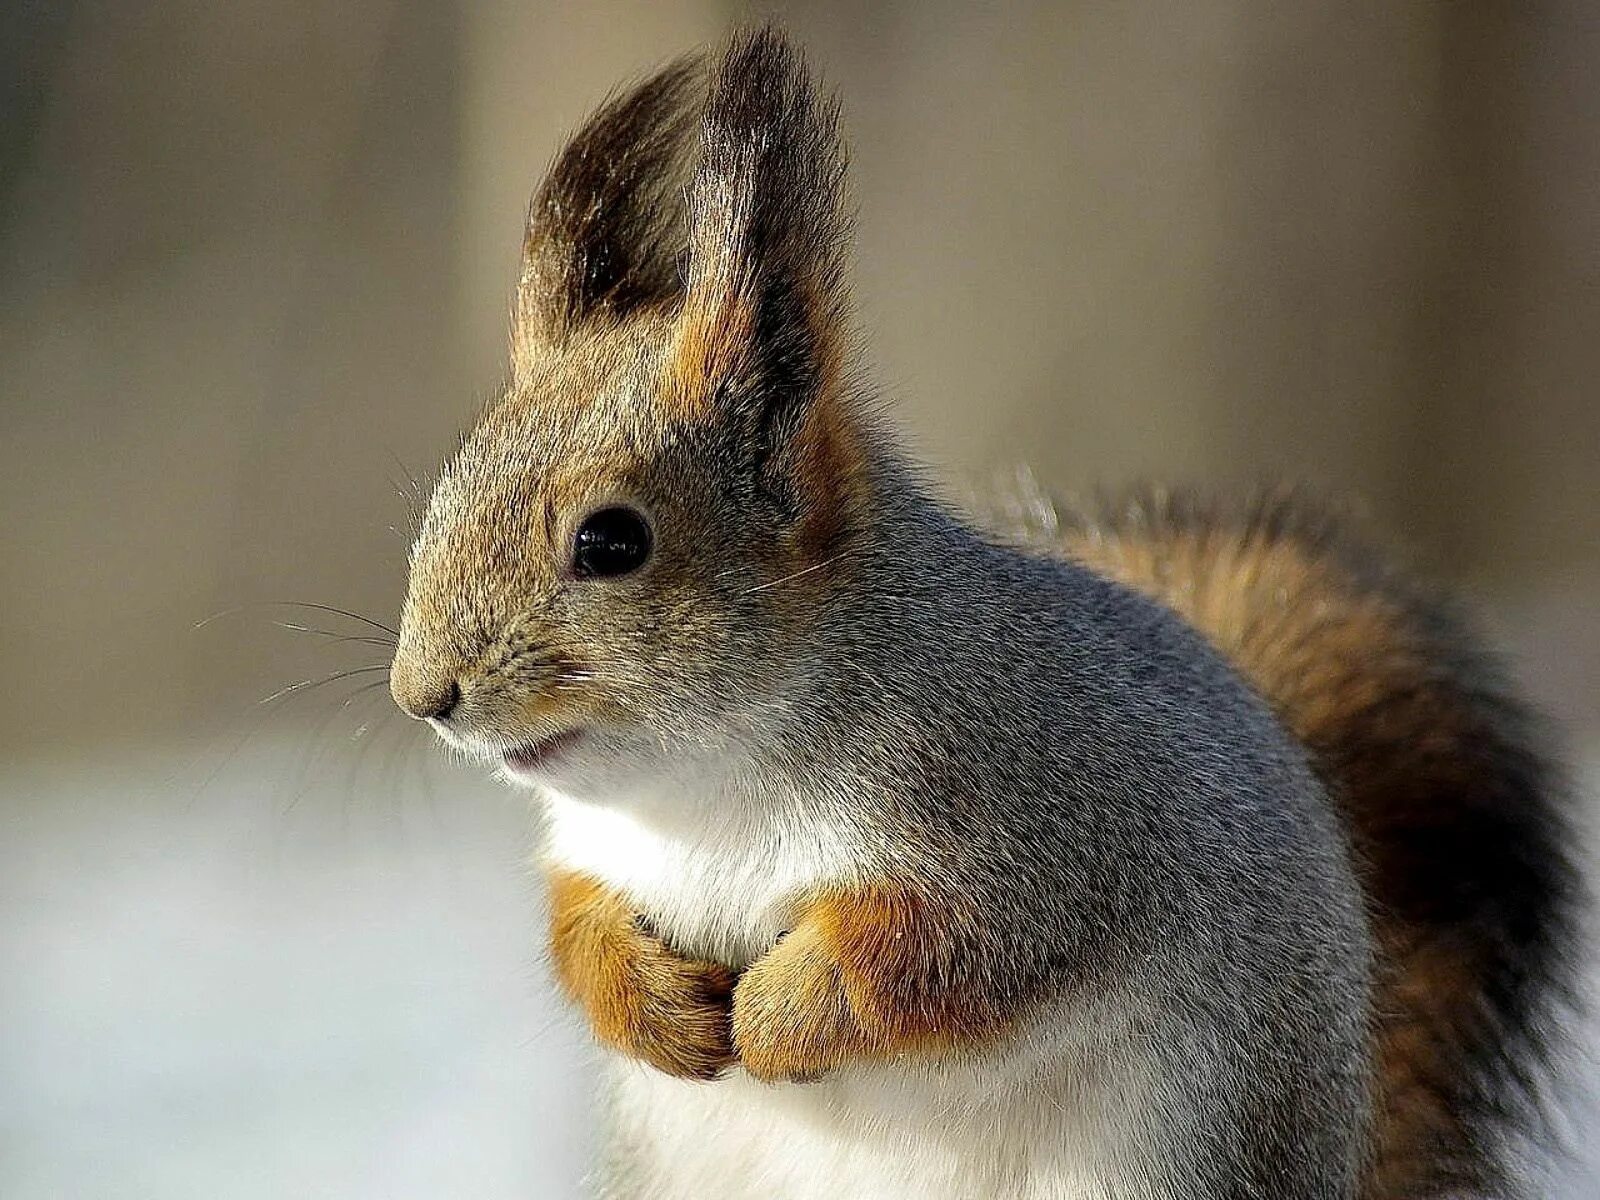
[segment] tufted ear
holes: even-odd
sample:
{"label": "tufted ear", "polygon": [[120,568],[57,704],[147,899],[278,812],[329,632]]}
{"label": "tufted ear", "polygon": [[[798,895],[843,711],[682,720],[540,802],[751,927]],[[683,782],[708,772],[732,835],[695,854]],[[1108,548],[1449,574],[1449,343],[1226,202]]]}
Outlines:
{"label": "tufted ear", "polygon": [[849,295],[844,275],[849,223],[843,196],[845,157],[839,138],[837,104],[818,95],[801,56],[771,28],[738,34],[714,70],[703,123],[700,159],[690,188],[688,277],[672,364],[680,403],[745,431],[758,458],[789,445],[818,404],[841,390],[849,338]]}
{"label": "tufted ear", "polygon": [[585,324],[614,320],[639,307],[674,297],[680,290],[677,261],[683,243],[684,193],[694,146],[693,134],[703,110],[704,71],[696,58],[676,62],[602,106],[563,148],[531,203],[525,232],[522,268],[514,305],[511,349],[514,373],[524,375],[542,347],[560,343]]}

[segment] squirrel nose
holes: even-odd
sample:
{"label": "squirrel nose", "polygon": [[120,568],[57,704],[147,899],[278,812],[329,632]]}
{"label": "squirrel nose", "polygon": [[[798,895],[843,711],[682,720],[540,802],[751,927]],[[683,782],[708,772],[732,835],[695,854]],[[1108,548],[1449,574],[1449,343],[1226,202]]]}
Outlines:
{"label": "squirrel nose", "polygon": [[393,676],[391,682],[391,691],[398,706],[408,715],[417,720],[446,719],[457,706],[462,698],[458,683],[452,680],[442,686],[424,687],[405,687]]}

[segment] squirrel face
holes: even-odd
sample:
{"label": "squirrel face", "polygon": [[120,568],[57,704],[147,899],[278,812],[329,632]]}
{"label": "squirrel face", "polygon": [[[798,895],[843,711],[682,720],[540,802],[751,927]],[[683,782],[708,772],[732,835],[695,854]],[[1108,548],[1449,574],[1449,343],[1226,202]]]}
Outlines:
{"label": "squirrel face", "polygon": [[797,649],[849,559],[841,549],[866,505],[867,449],[849,381],[841,159],[834,111],[805,85],[802,65],[781,41],[755,39],[707,85],[698,62],[677,63],[601,109],[561,153],[531,207],[513,319],[511,380],[440,477],[415,547],[391,686],[398,704],[462,749],[503,758],[511,775],[570,786],[616,782],[617,772],[661,770],[660,756],[681,760],[755,736],[804,661]]}

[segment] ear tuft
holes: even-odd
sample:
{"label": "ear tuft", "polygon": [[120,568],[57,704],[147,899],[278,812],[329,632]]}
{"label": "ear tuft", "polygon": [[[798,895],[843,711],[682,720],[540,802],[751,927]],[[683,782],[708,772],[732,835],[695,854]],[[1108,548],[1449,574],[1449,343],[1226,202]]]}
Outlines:
{"label": "ear tuft", "polygon": [[845,264],[850,223],[844,204],[845,155],[840,140],[837,102],[818,94],[801,55],[770,26],[736,35],[714,70],[703,125],[701,157],[689,194],[689,272],[675,366],[685,400],[692,405],[718,397],[765,411],[765,419],[780,422],[835,385],[845,358],[849,309]]}
{"label": "ear tuft", "polygon": [[704,105],[704,70],[697,56],[681,59],[603,105],[563,148],[530,205],[524,243],[523,266],[516,294],[512,339],[513,365],[520,374],[541,345],[560,341],[590,320],[620,317],[637,308],[673,297],[679,289],[677,258],[683,242],[683,189],[689,173],[694,131]]}

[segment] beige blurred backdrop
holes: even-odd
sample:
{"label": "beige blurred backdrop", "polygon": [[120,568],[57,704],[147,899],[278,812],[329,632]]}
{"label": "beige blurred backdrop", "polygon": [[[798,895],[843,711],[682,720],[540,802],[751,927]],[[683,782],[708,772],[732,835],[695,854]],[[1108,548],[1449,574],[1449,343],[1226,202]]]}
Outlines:
{"label": "beige blurred backdrop", "polygon": [[[295,943],[327,938],[345,909],[387,938],[437,888],[460,918],[425,945],[402,942],[382,968],[415,984],[416,1017],[381,1054],[438,1035],[438,994],[416,971],[439,971],[468,1042],[523,992],[521,948],[538,940],[520,875],[522,812],[455,773],[434,782],[428,827],[372,850],[373,816],[424,767],[376,689],[345,702],[367,675],[257,703],[284,685],[382,661],[384,651],[278,629],[270,601],[315,601],[392,623],[401,600],[410,478],[426,479],[499,382],[523,205],[561,137],[620,80],[721,34],[748,9],[709,0],[340,0],[78,2],[8,5],[0,31],[0,663],[5,947],[26,961],[0,995],[25,1015],[0,1047],[24,1079],[125,1080],[125,1099],[93,1109],[112,1127],[156,1091],[213,1112],[196,1074],[251,1037],[227,1022],[259,1018],[306,1061],[361,1026],[378,993],[314,971],[296,1035],[217,981],[237,969],[276,997]],[[1046,486],[1073,491],[1142,477],[1231,488],[1298,480],[1361,505],[1432,573],[1465,588],[1585,762],[1600,738],[1600,21],[1585,1],[1126,0],[1121,3],[813,0],[772,6],[844,97],[859,208],[858,294],[873,367],[911,439],[957,487],[1027,463]],[[17,1085],[0,1095],[0,1184],[11,1138],[13,1195],[99,1194],[70,1171],[88,1100],[67,1088],[45,1119]],[[146,1195],[255,1195],[245,1184],[159,1174],[144,1126],[87,1159],[154,1171]],[[122,1055],[128,1011],[174,1024],[142,1076]],[[506,1170],[459,1194],[514,1195],[510,1180],[554,1178],[505,1134]],[[495,1002],[460,982],[462,947],[490,928]],[[510,1036],[522,1073],[494,1076],[509,1094],[571,1061]],[[254,908],[207,928],[237,959],[195,950],[195,912],[233,905],[248,887]],[[142,981],[199,963],[198,983],[153,1001]],[[244,1145],[257,1112],[239,1100],[237,1129],[209,1146],[217,1164]],[[144,949],[112,974],[98,974],[103,946],[126,936]],[[189,1044],[174,1010],[220,1021],[212,1041]],[[102,1031],[104,1056],[70,1059],[87,1023]],[[153,904],[152,881],[194,877],[193,890]],[[261,1195],[284,1192],[300,1165],[260,1175]],[[359,620],[310,613],[328,633],[361,634]],[[283,803],[289,775],[313,792],[308,806]],[[380,727],[393,751],[354,758]],[[339,952],[359,961],[363,936],[342,931]],[[238,838],[205,823],[243,812]],[[124,930],[107,913],[152,914]],[[286,1070],[252,1058],[259,1081]]]}
{"label": "beige blurred backdrop", "polygon": [[[1504,619],[1563,715],[1594,722],[1600,650],[1600,23],[1582,0],[1481,4],[1236,0],[975,4],[817,0],[777,7],[846,101],[860,213],[858,290],[875,368],[912,437],[952,476],[1030,464],[1048,486],[1071,489],[1143,476],[1226,487],[1299,479],[1363,503],[1437,575],[1467,583]],[[4,17],[10,88],[0,166],[0,650],[11,677],[0,693],[0,738],[19,747],[176,728],[271,683],[278,644],[243,619],[192,634],[192,624],[220,608],[268,600],[320,600],[392,621],[400,594],[405,509],[388,480],[431,471],[499,380],[522,206],[561,135],[622,78],[722,33],[738,6],[686,0],[622,3],[277,0],[274,4],[86,0],[15,8]]]}

